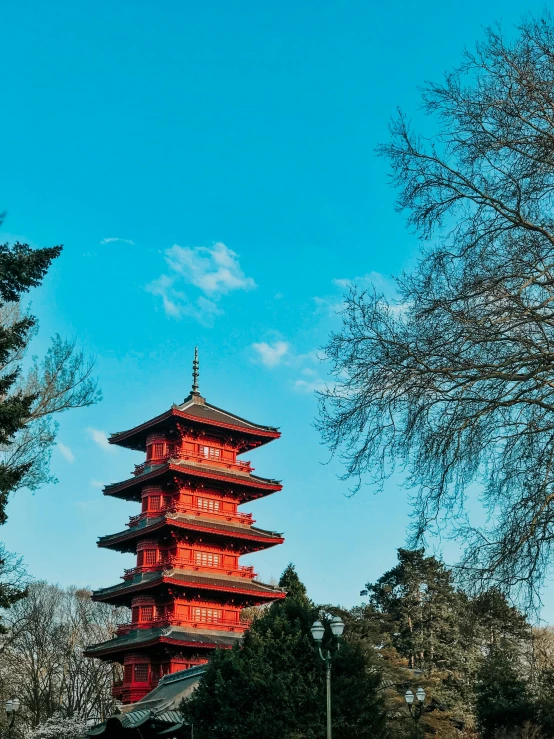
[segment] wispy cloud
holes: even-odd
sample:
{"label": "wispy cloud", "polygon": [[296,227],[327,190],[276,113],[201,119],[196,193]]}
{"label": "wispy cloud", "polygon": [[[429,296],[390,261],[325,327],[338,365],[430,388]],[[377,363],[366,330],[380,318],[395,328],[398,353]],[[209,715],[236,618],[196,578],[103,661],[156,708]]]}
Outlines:
{"label": "wispy cloud", "polygon": [[322,391],[326,387],[326,383],[320,378],[316,378],[312,380],[297,379],[295,383],[295,389],[300,392],[307,393],[312,393],[318,391]]}
{"label": "wispy cloud", "polygon": [[103,238],[100,242],[102,245],[115,242],[125,243],[130,245],[134,245],[135,242],[133,240],[116,237],[105,237],[107,238]]}
{"label": "wispy cloud", "polygon": [[110,446],[107,435],[104,431],[88,427],[87,431],[91,439],[92,439],[102,450],[114,453],[115,449],[111,444]]}
{"label": "wispy cloud", "polygon": [[375,290],[378,294],[382,294],[388,305],[390,311],[397,316],[403,314],[407,308],[407,304],[400,302],[396,284],[393,279],[375,271],[372,271],[364,275],[351,278],[336,278],[331,283],[338,289],[331,294],[323,297],[319,296],[314,297],[316,308],[316,313],[322,313],[332,317],[339,315],[346,307],[344,295],[352,286],[362,290]]}
{"label": "wispy cloud", "polygon": [[162,275],[157,279],[148,285],[147,290],[152,294],[161,297],[163,308],[167,316],[173,318],[180,318],[188,316],[205,325],[212,325],[214,318],[223,312],[214,301],[207,298],[202,295],[198,296],[194,302],[182,291],[175,287],[176,280],[168,275]]}
{"label": "wispy cloud", "polygon": [[277,341],[272,344],[265,342],[256,343],[252,344],[252,348],[257,352],[260,361],[267,367],[274,367],[280,364],[282,364],[290,350],[290,346],[288,342],[282,341]]}
{"label": "wispy cloud", "polygon": [[71,463],[75,462],[75,457],[71,449],[67,446],[60,442],[58,442],[56,446],[59,451],[66,460]]}
{"label": "wispy cloud", "polygon": [[308,393],[312,393],[316,391],[320,391],[324,389],[326,385],[324,381],[318,374],[318,372],[311,368],[305,367],[301,373],[304,377],[295,381],[294,388],[299,392]]}
{"label": "wispy cloud", "polygon": [[[163,253],[170,274],[163,274],[146,287],[149,292],[160,297],[166,315],[171,318],[192,317],[204,324],[211,324],[215,316],[223,312],[217,303],[222,296],[237,290],[249,290],[256,287],[256,283],[251,277],[247,277],[241,267],[238,255],[221,242],[217,242],[211,247],[184,247],[174,245]],[[201,293],[190,295],[183,291],[182,285],[189,285]]]}
{"label": "wispy cloud", "polygon": [[304,393],[311,393],[315,391],[324,389],[326,383],[320,376],[319,370],[321,357],[316,350],[303,353],[297,352],[289,342],[282,340],[277,340],[273,342],[260,342],[252,344],[252,348],[256,354],[256,361],[271,369],[279,366],[283,366],[302,376],[292,381],[292,386],[296,391]]}
{"label": "wispy cloud", "polygon": [[245,276],[240,266],[237,254],[219,241],[212,247],[198,247],[192,248],[175,245],[166,251],[166,260],[170,268],[181,276],[187,282],[199,288],[206,294],[224,294],[237,289],[251,289],[256,287],[254,280]]}
{"label": "wispy cloud", "polygon": [[94,479],[92,480],[91,481],[91,486],[98,489],[102,489],[105,487],[105,483]]}

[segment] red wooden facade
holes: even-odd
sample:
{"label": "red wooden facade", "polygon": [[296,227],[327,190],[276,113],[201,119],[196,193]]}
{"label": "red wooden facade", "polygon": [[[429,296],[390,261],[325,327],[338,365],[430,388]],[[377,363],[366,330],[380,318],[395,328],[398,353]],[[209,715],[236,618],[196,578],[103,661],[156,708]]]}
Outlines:
{"label": "red wooden facade", "polygon": [[147,460],[135,468],[132,478],[105,487],[104,494],[140,503],[140,511],[129,519],[126,530],[99,538],[98,546],[136,554],[136,566],[124,572],[123,583],[94,592],[95,600],[131,608],[131,622],[120,626],[112,640],[88,647],[86,655],[124,664],[123,684],[114,686],[114,695],[126,703],[134,702],[154,688],[162,675],[204,663],[213,648],[232,646],[248,625],[241,618],[241,609],[284,597],[283,590],[258,582],[252,567],[240,565],[240,556],[284,542],[281,534],[257,528],[251,514],[239,511],[240,504],[281,490],[279,481],[254,476],[251,465],[237,456],[281,436],[276,428],[258,425],[208,404],[198,391],[197,358],[195,354],[193,390],[182,404],[135,428],[111,435],[110,443],[144,452]]}

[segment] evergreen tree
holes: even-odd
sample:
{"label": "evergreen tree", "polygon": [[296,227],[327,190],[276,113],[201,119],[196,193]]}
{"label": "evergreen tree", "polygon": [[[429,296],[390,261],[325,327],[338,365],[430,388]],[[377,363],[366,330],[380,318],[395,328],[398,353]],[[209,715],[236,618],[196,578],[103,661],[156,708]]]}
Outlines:
{"label": "evergreen tree", "polygon": [[[319,739],[325,735],[325,676],[324,665],[316,651],[310,631],[313,621],[319,617],[318,611],[309,598],[293,567],[289,564],[279,583],[289,591],[286,599],[275,603],[260,617],[253,622],[242,643],[231,650],[216,651],[197,690],[183,708],[186,717],[194,727],[195,739]],[[381,677],[358,642],[345,640],[333,663],[333,715],[334,735],[336,739],[364,738],[384,736],[384,717],[377,691]]]}
{"label": "evergreen tree", "polygon": [[407,659],[410,667],[425,670],[439,669],[458,661],[460,655],[458,634],[460,609],[465,602],[464,596],[454,588],[452,574],[436,557],[426,557],[423,549],[410,550],[398,549],[398,565],[384,574],[375,584],[368,583],[361,595],[370,595],[370,605],[393,621],[393,644],[399,654]]}
{"label": "evergreen tree", "polygon": [[[67,409],[86,406],[96,402],[100,396],[92,375],[92,363],[86,360],[82,353],[75,350],[75,342],[64,340],[57,334],[42,361],[33,358],[27,373],[22,373],[21,366],[31,340],[37,332],[37,319],[21,306],[21,300],[30,289],[40,285],[53,260],[61,253],[62,246],[35,249],[18,242],[12,245],[6,243],[0,244],[0,526],[7,520],[6,508],[10,494],[24,486],[34,490],[44,483],[55,481],[49,471],[50,454],[56,437],[57,425],[53,419],[54,415]],[[6,551],[0,543],[0,607],[7,608],[25,595],[25,579],[20,560]],[[0,623],[0,633],[5,631]]]}
{"label": "evergreen tree", "polygon": [[528,722],[533,722],[536,717],[536,711],[529,693],[528,686],[519,666],[514,650],[504,645],[495,646],[484,660],[478,675],[476,690],[476,716],[482,739],[492,739],[502,730],[510,730],[514,732]]}
{"label": "evergreen tree", "polygon": [[[20,389],[14,391],[20,372],[19,364],[13,365],[13,358],[18,356],[28,343],[36,323],[36,318],[27,314],[13,321],[0,323],[0,399],[0,445],[5,446],[11,443],[16,433],[24,428],[31,414],[32,405],[37,398],[37,394],[27,393]],[[19,301],[23,294],[40,283],[51,263],[61,252],[61,246],[38,249],[33,249],[24,244],[16,243],[14,245],[0,244],[0,307]],[[28,463],[10,464],[3,461],[0,464],[0,524],[5,522],[6,516],[5,510],[9,494],[18,484],[28,469]]]}
{"label": "evergreen tree", "polygon": [[[472,730],[475,726],[476,683],[486,655],[494,649],[511,650],[514,664],[519,664],[527,680],[528,668],[525,664],[524,649],[529,643],[531,632],[525,617],[496,589],[471,597],[455,586],[452,572],[435,557],[426,557],[424,551],[399,549],[398,564],[373,584],[368,583],[362,594],[370,595],[370,602],[351,611],[350,618],[356,631],[383,659],[383,681],[390,686],[387,695],[389,715],[400,717],[405,714],[404,691],[421,683],[427,692],[426,709],[420,723],[425,732],[444,738],[458,736],[458,730]],[[400,719],[392,731],[400,736],[405,729]],[[545,687],[549,677],[543,669]]]}

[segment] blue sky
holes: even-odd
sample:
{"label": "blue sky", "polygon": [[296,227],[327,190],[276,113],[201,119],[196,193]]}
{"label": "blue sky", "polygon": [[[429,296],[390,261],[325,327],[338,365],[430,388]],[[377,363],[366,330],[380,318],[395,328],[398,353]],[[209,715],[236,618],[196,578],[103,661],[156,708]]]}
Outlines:
{"label": "blue sky", "polygon": [[[255,421],[281,427],[282,439],[249,455],[258,474],[283,479],[284,492],[251,505],[259,526],[286,532],[285,545],[250,557],[262,579],[276,577],[293,560],[315,601],[352,605],[360,601],[359,590],[394,564],[396,547],[404,545],[409,509],[397,477],[376,497],[370,487],[348,499],[348,484],[338,480],[340,465],[330,461],[313,426],[316,407],[313,392],[326,378],[316,353],[334,327],[345,280],[386,281],[411,263],[418,247],[395,208],[385,165],[372,152],[386,137],[389,117],[399,105],[418,119],[417,86],[457,64],[462,49],[481,37],[482,27],[500,19],[509,27],[526,11],[541,11],[542,3],[476,2],[375,3],[367,1],[237,2],[25,2],[4,5],[1,29],[2,85],[0,209],[7,211],[3,240],[18,237],[37,245],[65,244],[64,252],[32,299],[42,330],[35,350],[40,353],[54,332],[74,337],[95,359],[104,399],[98,406],[63,416],[52,466],[60,481],[33,494],[22,491],[9,503],[9,521],[0,533],[9,548],[23,554],[31,575],[64,584],[100,586],[116,583],[131,557],[96,549],[96,536],[121,530],[135,505],[103,498],[101,484],[125,478],[141,455],[107,446],[105,434],[130,427],[181,401],[189,393],[193,347],[200,346],[201,390],[209,401]],[[546,590],[544,618],[554,615],[554,587]]]}

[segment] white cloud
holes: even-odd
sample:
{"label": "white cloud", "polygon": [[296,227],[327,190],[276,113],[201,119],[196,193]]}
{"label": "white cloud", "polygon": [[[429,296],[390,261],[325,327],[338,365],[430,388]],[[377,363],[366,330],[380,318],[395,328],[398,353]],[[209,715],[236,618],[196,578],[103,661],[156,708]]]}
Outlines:
{"label": "white cloud", "polygon": [[125,239],[117,237],[109,237],[102,239],[100,242],[102,245],[110,243],[117,242],[125,243],[130,245],[134,245],[134,241],[129,239]]}
{"label": "white cloud", "polygon": [[306,380],[300,379],[296,380],[295,385],[295,389],[300,392],[308,393],[312,393],[316,391],[321,391],[325,388],[326,384],[322,379],[316,377],[311,380]]}
{"label": "white cloud", "polygon": [[333,284],[340,288],[343,291],[348,290],[352,285],[362,289],[369,289],[374,290],[384,296],[386,300],[393,304],[399,298],[397,284],[392,278],[375,271],[371,271],[365,275],[356,277],[353,279],[341,278],[333,280]]}
{"label": "white cloud", "polygon": [[320,313],[327,314],[331,316],[335,316],[341,313],[346,306],[346,303],[341,299],[335,296],[325,297],[316,297],[313,298],[316,305],[316,313]]}
{"label": "white cloud", "polygon": [[67,446],[60,442],[57,443],[57,448],[62,455],[68,462],[72,463],[75,461],[75,457],[71,449]]}
{"label": "white cloud", "polygon": [[225,244],[218,242],[212,247],[196,247],[192,248],[175,245],[166,251],[165,255],[168,265],[172,271],[178,274],[187,282],[197,287],[206,294],[224,294],[237,289],[246,290],[254,288],[256,284],[252,278],[245,276],[240,266],[237,254],[228,248]]}
{"label": "white cloud", "polygon": [[204,297],[203,295],[198,296],[194,302],[191,302],[187,295],[183,292],[175,288],[175,280],[167,275],[163,275],[146,287],[147,291],[162,298],[162,304],[165,312],[168,317],[179,318],[186,316],[192,317],[200,323],[208,326],[212,325],[215,316],[222,314],[223,312],[214,301]]}
{"label": "white cloud", "polygon": [[91,486],[98,489],[102,489],[105,487],[105,483],[102,482],[94,479],[92,480],[91,481]]}
{"label": "white cloud", "polygon": [[252,348],[258,353],[261,363],[268,367],[273,367],[282,363],[290,350],[290,345],[284,341],[277,341],[272,344],[265,342],[256,343],[252,344]]}
{"label": "white cloud", "polygon": [[378,294],[382,294],[387,302],[390,311],[396,316],[402,315],[408,309],[408,304],[398,302],[399,297],[396,283],[393,279],[373,270],[364,275],[353,278],[338,278],[333,280],[332,284],[341,291],[341,295],[334,294],[322,297],[313,297],[316,305],[316,313],[323,313],[332,317],[342,313],[347,306],[343,296],[352,286],[362,290],[375,290]]}
{"label": "white cloud", "polygon": [[89,427],[87,431],[92,440],[102,449],[109,452],[114,452],[116,448],[109,444],[107,434],[103,431]]}
{"label": "white cloud", "polygon": [[307,393],[311,393],[315,391],[320,391],[324,389],[326,384],[319,376],[317,371],[309,367],[305,367],[301,373],[301,374],[308,379],[297,379],[294,386],[297,391]]}
{"label": "white cloud", "polygon": [[[255,280],[245,275],[240,265],[238,255],[223,243],[219,242],[210,247],[182,247],[176,244],[166,250],[164,256],[171,274],[163,274],[146,287],[149,292],[162,298],[162,305],[167,316],[174,318],[189,316],[207,325],[211,324],[215,316],[223,312],[217,303],[221,296],[237,290],[249,290],[256,287]],[[180,289],[181,284],[189,285],[200,291],[200,295],[191,297]]]}

